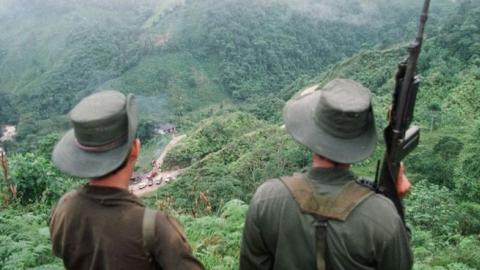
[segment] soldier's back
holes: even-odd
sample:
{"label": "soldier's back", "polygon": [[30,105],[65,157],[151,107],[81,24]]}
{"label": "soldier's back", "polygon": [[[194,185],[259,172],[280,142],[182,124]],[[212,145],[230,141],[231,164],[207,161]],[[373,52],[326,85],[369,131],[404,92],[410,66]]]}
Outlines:
{"label": "soldier's back", "polygon": [[143,249],[142,230],[142,223],[144,211],[144,207],[139,199],[124,190],[112,188],[100,188],[87,185],[76,191],[70,192],[63,196],[52,213],[50,227],[54,254],[64,259],[65,267],[69,269],[153,269]]}
{"label": "soldier's back", "polygon": [[[250,209],[247,218],[242,249],[242,269],[248,269],[247,263],[250,259],[257,260],[248,245],[253,246],[253,250],[260,249],[271,255],[271,265],[261,269],[316,269],[315,236],[315,218],[311,215],[302,213],[298,205],[285,185],[278,178],[266,182],[259,187],[251,202]],[[345,221],[328,220],[327,241],[329,258],[335,269],[411,269],[411,256],[408,241],[408,236],[402,223],[392,203],[382,195],[374,194],[360,203],[351,213]],[[350,175],[337,179],[322,181],[313,180],[316,191],[324,195],[335,194],[343,187]],[[260,245],[251,242],[256,239],[265,242]],[[402,263],[398,258],[407,258]]]}

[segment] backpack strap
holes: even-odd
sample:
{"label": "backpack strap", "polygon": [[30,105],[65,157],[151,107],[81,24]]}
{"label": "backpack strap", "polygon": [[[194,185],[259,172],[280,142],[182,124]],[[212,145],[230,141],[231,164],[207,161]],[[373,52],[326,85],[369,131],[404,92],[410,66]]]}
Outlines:
{"label": "backpack strap", "polygon": [[153,247],[155,240],[155,235],[156,217],[157,211],[154,210],[149,208],[145,208],[145,209],[142,226],[142,232],[143,244],[144,250],[150,262],[153,262]]}
{"label": "backpack strap", "polygon": [[330,263],[327,255],[328,253],[327,239],[327,235],[328,219],[320,217],[316,217],[315,230],[315,236],[316,242],[315,246],[316,250],[316,260],[317,270],[329,270],[333,269]]}
{"label": "backpack strap", "polygon": [[337,194],[332,196],[328,195],[321,195],[316,192],[314,187],[308,178],[303,175],[296,174],[292,176],[280,178],[285,185],[299,206],[302,212],[313,215],[341,221],[345,221],[349,214],[364,200],[375,193],[371,190],[358,184],[354,181],[350,181],[342,187],[342,188]]}
{"label": "backpack strap", "polygon": [[287,188],[303,213],[312,215],[316,221],[315,225],[316,257],[317,270],[329,270],[333,269],[328,256],[327,234],[328,220],[331,219],[341,221],[345,221],[354,208],[358,206],[361,202],[373,194],[373,191],[356,183],[355,181],[351,181],[344,185],[340,191],[335,196],[322,195],[318,194],[309,179],[303,175],[296,174],[292,176],[280,178],[281,181]]}

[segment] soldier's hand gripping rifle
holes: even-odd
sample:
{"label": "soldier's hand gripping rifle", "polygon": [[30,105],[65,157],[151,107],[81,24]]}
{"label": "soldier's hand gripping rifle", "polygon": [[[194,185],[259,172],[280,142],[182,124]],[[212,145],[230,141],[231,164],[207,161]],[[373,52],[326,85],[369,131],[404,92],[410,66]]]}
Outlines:
{"label": "soldier's hand gripping rifle", "polygon": [[388,125],[384,130],[384,137],[386,145],[386,150],[381,168],[378,189],[393,202],[401,218],[404,222],[404,211],[402,203],[397,193],[396,184],[401,160],[406,156],[419,144],[420,132],[419,128],[414,126],[409,127],[412,120],[415,104],[416,96],[419,86],[420,80],[416,73],[416,67],[422,44],[425,25],[428,15],[430,0],[425,0],[420,21],[418,33],[414,42],[408,48],[409,53],[406,59],[399,64],[396,76],[396,81],[391,109],[389,115],[389,121]]}

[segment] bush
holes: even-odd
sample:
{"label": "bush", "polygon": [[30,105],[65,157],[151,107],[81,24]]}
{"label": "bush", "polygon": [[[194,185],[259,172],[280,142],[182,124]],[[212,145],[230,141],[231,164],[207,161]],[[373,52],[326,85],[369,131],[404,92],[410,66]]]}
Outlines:
{"label": "bush", "polygon": [[[405,204],[408,221],[412,224],[414,229],[419,229],[424,231],[428,231],[435,237],[439,237],[447,241],[451,237],[460,232],[460,222],[458,218],[459,211],[457,203],[454,198],[453,193],[446,188],[423,181],[418,181],[412,188],[411,193],[405,201]],[[412,232],[415,236],[415,231]]]}
{"label": "bush", "polygon": [[31,205],[31,208],[11,207],[0,212],[0,269],[9,270],[25,269],[37,266],[37,269],[62,269],[62,261],[52,256],[51,245],[49,238],[49,231],[47,226],[48,212],[43,204]]}
{"label": "bush", "polygon": [[68,190],[75,185],[74,180],[61,174],[53,165],[50,161],[41,156],[37,156],[31,153],[27,153],[25,154],[18,154],[10,158],[10,179],[16,184],[18,197],[22,204],[27,204],[35,202],[42,202],[49,206],[56,201]]}
{"label": "bush", "polygon": [[471,202],[464,202],[460,204],[458,212],[459,214],[460,228],[460,232],[464,235],[470,235],[474,234],[479,235],[480,233],[480,204],[475,203]]}
{"label": "bush", "polygon": [[243,202],[239,200],[231,200],[225,204],[221,210],[221,214],[219,217],[215,216],[206,216],[199,218],[194,218],[190,216],[179,216],[178,218],[184,226],[189,240],[194,250],[194,254],[204,265],[208,269],[216,270],[225,269],[239,269],[238,261],[240,250],[240,245],[245,217],[248,206]]}

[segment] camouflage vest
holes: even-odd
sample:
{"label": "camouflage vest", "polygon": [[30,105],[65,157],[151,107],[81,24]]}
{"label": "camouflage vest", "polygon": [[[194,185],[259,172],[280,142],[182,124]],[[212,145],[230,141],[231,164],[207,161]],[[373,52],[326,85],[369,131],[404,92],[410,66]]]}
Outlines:
{"label": "camouflage vest", "polygon": [[353,210],[364,200],[373,194],[373,191],[353,181],[351,181],[344,185],[340,191],[335,196],[320,195],[316,192],[314,187],[311,182],[305,175],[298,174],[288,177],[282,177],[281,180],[287,188],[303,213],[312,215],[316,221],[315,225],[316,229],[315,237],[316,239],[316,258],[317,270],[331,270],[332,268],[327,255],[328,250],[327,243],[327,236],[328,220],[345,221]]}

